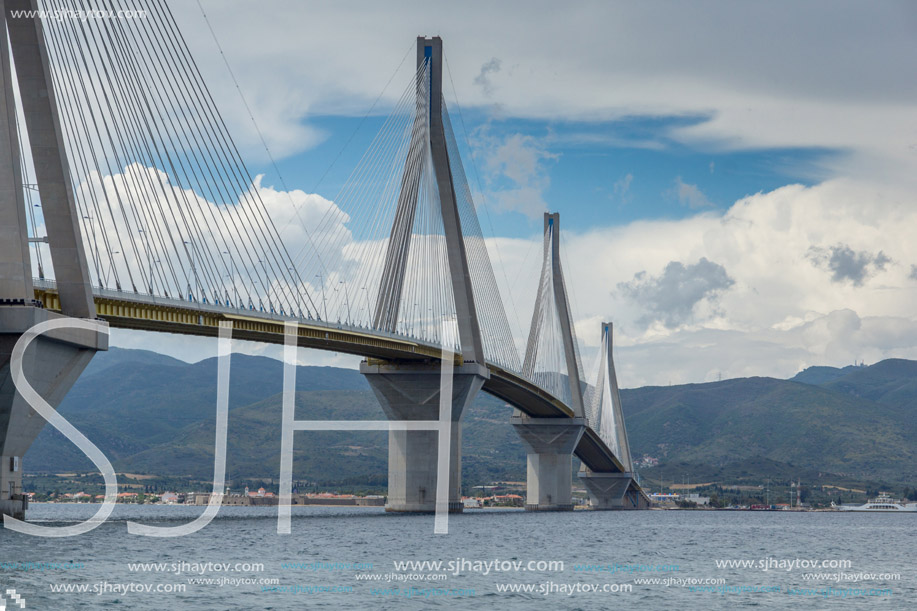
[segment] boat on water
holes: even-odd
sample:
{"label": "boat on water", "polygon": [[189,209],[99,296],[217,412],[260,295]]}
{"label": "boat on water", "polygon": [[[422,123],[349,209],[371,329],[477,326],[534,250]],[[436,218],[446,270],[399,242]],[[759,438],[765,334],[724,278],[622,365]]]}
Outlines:
{"label": "boat on water", "polygon": [[868,512],[882,512],[887,513],[910,512],[917,513],[917,503],[909,504],[893,499],[888,493],[881,493],[876,499],[870,500],[865,504],[856,506],[850,505],[841,505],[835,507],[841,511]]}

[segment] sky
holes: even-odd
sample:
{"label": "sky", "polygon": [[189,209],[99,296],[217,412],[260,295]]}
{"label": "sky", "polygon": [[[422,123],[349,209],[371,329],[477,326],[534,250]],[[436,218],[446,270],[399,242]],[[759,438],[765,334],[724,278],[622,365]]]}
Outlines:
{"label": "sky", "polygon": [[[442,35],[448,71],[443,87],[511,325],[520,342],[528,330],[539,271],[543,212],[560,212],[564,270],[587,372],[600,344],[600,322],[614,322],[616,368],[621,387],[700,382],[743,376],[790,377],[805,367],[917,357],[917,243],[911,237],[917,225],[917,6],[910,2],[498,2],[265,2],[205,1],[169,3],[223,115],[278,222],[290,218],[288,190],[298,200],[319,197],[332,202],[412,75],[417,35]],[[213,341],[114,330],[112,344],[156,349],[191,361],[214,354]],[[354,367],[355,357],[303,351],[303,362]],[[278,356],[275,347],[248,345],[244,351]]]}

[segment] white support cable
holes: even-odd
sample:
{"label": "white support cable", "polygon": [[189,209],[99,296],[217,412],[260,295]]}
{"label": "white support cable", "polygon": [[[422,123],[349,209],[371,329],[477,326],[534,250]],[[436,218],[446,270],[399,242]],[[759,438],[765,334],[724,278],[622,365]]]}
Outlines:
{"label": "white support cable", "polygon": [[511,371],[520,371],[521,365],[507,317],[504,304],[499,291],[470,189],[461,159],[445,100],[442,102],[442,112],[453,182],[460,214],[475,296],[475,304],[478,309],[486,357]]}
{"label": "white support cable", "polygon": [[248,113],[254,127],[262,143],[274,170],[278,177],[290,203],[292,209],[300,222],[300,226],[306,234],[308,242],[312,243],[314,252],[318,250],[317,246],[313,241],[308,226],[301,217],[299,209],[294,203],[282,174],[270,149],[245,97],[220,43],[199,0],[197,2],[203,18],[217,47],[239,95]]}
{"label": "white support cable", "polygon": [[[400,178],[403,163],[399,164],[396,160],[406,148],[410,131],[411,120],[397,119],[405,116],[407,110],[416,104],[416,90],[410,86],[354,171],[335,201],[336,207],[329,210],[317,224],[316,236],[327,233],[343,220],[341,214],[346,214],[349,219],[347,232],[337,231],[337,237],[330,242],[321,243],[323,260],[326,266],[334,270],[341,270],[347,265],[356,265],[358,270],[347,280],[357,285],[366,295],[362,309],[365,325],[369,325],[376,299],[377,279],[373,273],[373,252],[378,250],[383,225],[386,236],[390,227],[391,201],[397,194],[394,173]],[[351,252],[356,262],[351,264],[342,260],[345,249],[351,238],[357,253]],[[311,276],[314,269],[310,264],[320,257],[313,255],[301,265]],[[381,195],[372,195],[379,192],[371,187],[383,184]]]}
{"label": "white support cable", "polygon": [[[261,210],[263,206],[258,197],[253,197],[253,183],[216,107],[203,82],[200,74],[169,11],[163,7],[162,12],[167,27],[161,29],[162,36],[168,39],[165,45],[175,62],[184,72],[182,81],[192,82],[198,85],[188,89],[188,94],[213,128],[207,134],[211,144],[210,150],[216,154],[217,160],[214,167],[221,171],[229,168],[225,178],[241,193],[240,206],[245,220],[261,234],[264,255],[251,257],[252,262],[257,260],[256,273],[263,267],[266,276],[274,276],[274,281],[269,282],[268,292],[277,290],[274,284],[278,278],[282,278],[281,288],[286,289],[287,308],[296,308],[298,312],[314,310],[314,305],[309,295],[301,290],[302,283],[296,278],[295,270],[284,257],[289,258],[276,230]],[[268,270],[262,257],[269,260],[271,271]],[[256,217],[252,216],[250,207],[255,207]],[[173,48],[178,50],[177,54],[172,55]],[[229,216],[235,224],[234,215]],[[230,251],[224,252],[231,257]]]}
{"label": "white support cable", "polygon": [[[293,315],[310,310],[294,268],[257,194],[196,69],[165,5],[155,0],[149,4],[154,18],[126,25],[126,20],[97,20],[77,26],[67,20],[49,20],[45,28],[54,81],[58,89],[64,142],[70,152],[70,169],[97,286],[119,286],[122,274],[130,289],[168,296],[184,295],[190,286],[196,301],[263,303],[270,309]],[[153,178],[149,168],[163,168],[168,174],[168,183]],[[45,0],[44,6],[57,10],[65,5],[57,0]],[[113,7],[113,3],[97,0],[88,5],[96,8]],[[239,249],[259,248],[243,256]],[[241,193],[235,203],[231,188]]]}
{"label": "white support cable", "polygon": [[[152,180],[151,172],[145,169],[141,174],[146,177],[148,191],[144,190],[144,205],[140,208],[144,215],[148,234],[151,226],[159,242],[160,251],[148,263],[153,270],[157,269],[155,265],[158,261],[162,293],[169,296],[169,287],[165,277],[165,271],[167,267],[172,277],[172,290],[175,295],[182,293],[182,283],[177,276],[176,269],[171,257],[166,256],[170,249],[175,250],[180,242],[173,233],[171,225],[160,227],[160,223],[155,222],[156,215],[150,215],[147,209],[148,195],[152,197],[157,206],[160,217],[166,217],[162,207],[162,201],[167,195],[161,182]],[[148,117],[150,113],[144,112],[142,97],[146,95],[147,88],[141,85],[138,75],[146,73],[136,67],[136,53],[125,53],[120,29],[114,28],[108,33],[117,58],[115,62],[128,84],[125,88],[128,95],[126,105],[144,119],[147,133],[152,133]],[[140,162],[144,168],[158,167],[153,150],[158,148],[158,144],[145,137],[137,126],[127,122],[129,132],[132,136],[135,163]],[[130,165],[135,168],[135,164]]]}
{"label": "white support cable", "polygon": [[[373,165],[377,160],[382,158],[377,152],[381,146],[390,141],[390,135],[395,132],[401,133],[404,129],[398,127],[399,119],[407,115],[408,103],[412,106],[416,105],[416,91],[412,85],[405,89],[399,100],[379,131],[376,135],[335,198],[334,201],[339,209],[348,202],[360,201],[353,189],[361,186],[365,186],[367,181],[360,179],[368,166]],[[308,252],[310,258],[306,260],[302,258],[307,249],[304,244],[299,253],[294,258],[297,264],[306,268],[313,267],[312,259],[320,256],[320,252],[327,249],[319,245]],[[338,221],[338,215],[333,208],[324,214],[322,218],[315,223],[316,231],[320,233],[328,230],[328,226]],[[327,272],[330,266],[323,264],[319,261],[319,265]]]}
{"label": "white support cable", "polygon": [[[444,52],[444,60],[458,111],[466,146],[469,153],[472,166],[481,196],[481,202],[494,240],[494,244],[504,281],[508,289],[508,295],[517,326],[520,330],[524,330],[513,295],[514,284],[511,285],[506,274],[506,266],[503,260],[501,252],[496,240],[496,234],[490,214],[480,176],[475,160],[460,104],[458,100],[458,95],[453,80],[447,57]],[[514,340],[511,346],[512,352],[512,357],[517,363],[517,370],[521,372],[521,363],[518,350],[511,331],[510,336]],[[501,301],[501,305],[504,309],[505,318],[505,306]],[[458,148],[456,144],[455,151],[458,155]],[[471,196],[469,186],[469,201]],[[443,106],[445,110],[445,100]]]}
{"label": "white support cable", "polygon": [[[247,172],[189,58],[183,42],[170,27],[171,15],[159,0],[152,0],[152,22],[110,25],[103,20],[80,32],[71,24],[49,26],[50,51],[62,66],[54,75],[71,106],[62,112],[67,145],[78,152],[71,170],[79,188],[77,207],[89,213],[81,220],[97,265],[96,282],[107,287],[110,276],[119,288],[121,275],[133,290],[184,297],[198,302],[243,304],[292,315],[305,309],[328,320],[371,326],[372,307],[379,297],[376,278],[403,177],[419,185],[403,281],[405,304],[396,329],[425,341],[439,341],[441,329],[433,322],[455,312],[436,178],[428,148],[417,162],[405,162],[413,135],[429,142],[429,124],[415,129],[418,111],[428,114],[425,66],[421,66],[396,107],[399,116],[385,120],[384,128],[345,187],[347,198],[336,200],[322,219],[330,234],[318,237],[321,247],[307,254],[314,265],[302,266],[289,257],[252,184],[244,180]],[[443,110],[457,205],[463,227],[473,294],[481,318],[485,358],[510,369],[522,369],[445,104]],[[322,301],[306,307],[302,298],[317,298],[312,271],[317,269]],[[550,346],[558,343],[554,325],[540,323]],[[546,300],[539,308],[542,318],[553,311]],[[115,6],[106,0],[94,0],[91,7]],[[78,59],[67,61],[67,52],[78,48]],[[63,7],[59,0],[45,0],[47,6]],[[549,354],[543,361],[552,369],[556,368]],[[102,90],[86,83],[104,83]],[[540,376],[550,383],[550,372]],[[354,301],[365,303],[354,310]]]}
{"label": "white support cable", "polygon": [[[70,157],[85,169],[87,176],[89,172],[89,165],[86,157],[83,153],[82,139],[78,137],[79,130],[72,130],[69,134],[66,129],[68,123],[72,126],[75,121],[74,113],[72,109],[74,102],[73,97],[78,95],[79,90],[70,82],[70,88],[66,87],[64,79],[70,76],[65,70],[62,75],[53,68],[67,65],[59,62],[52,62],[52,80],[57,91],[71,91],[71,96],[61,96],[60,107],[63,115],[61,123],[64,128],[63,139],[71,144],[71,149],[78,152],[75,158],[71,152]],[[101,247],[94,250],[95,276],[94,280],[97,286],[102,286],[108,274],[104,269],[103,254],[108,260],[111,269],[115,268],[111,253],[116,250],[110,246],[108,233],[104,231],[103,218],[103,210],[93,192],[93,210],[89,211],[86,206],[77,206],[90,214],[81,214],[81,222],[84,230],[89,229],[88,234],[94,236],[96,227],[100,227],[105,248],[103,253]],[[49,33],[49,29],[45,28],[46,45],[50,54],[54,50],[63,45],[54,34],[53,30]],[[70,164],[71,179],[74,185],[80,184],[74,177],[74,164]],[[79,116],[84,122],[86,117]],[[80,144],[74,145],[74,141]],[[95,219],[93,224],[93,214]]]}

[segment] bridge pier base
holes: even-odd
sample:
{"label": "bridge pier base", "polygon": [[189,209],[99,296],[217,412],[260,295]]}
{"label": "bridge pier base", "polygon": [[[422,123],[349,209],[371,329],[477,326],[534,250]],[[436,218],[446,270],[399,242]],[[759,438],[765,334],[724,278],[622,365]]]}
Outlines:
{"label": "bridge pier base", "polygon": [[[438,431],[389,431],[389,467],[386,512],[435,512],[438,460]],[[389,420],[439,420],[441,372],[439,364],[371,364],[364,361],[360,367]],[[461,485],[461,418],[464,408],[471,403],[489,375],[487,368],[474,362],[454,367],[451,420],[449,480],[449,513],[460,513],[463,509]]]}
{"label": "bridge pier base", "polygon": [[[35,307],[2,305],[0,309],[0,512],[23,520],[28,503],[22,489],[22,458],[46,422],[32,408],[15,389],[11,369],[11,356],[15,344],[24,333],[36,324],[49,320],[67,317]],[[23,370],[27,380],[46,402],[56,408],[98,350],[108,350],[108,334],[79,329],[62,329],[52,331],[34,340],[24,354]]]}
{"label": "bridge pier base", "polygon": [[527,511],[568,511],[573,509],[572,496],[572,455],[585,429],[585,420],[581,418],[564,419],[556,418],[533,418],[518,414],[512,417],[511,422],[527,449],[527,495],[525,507]]}
{"label": "bridge pier base", "polygon": [[578,476],[590,494],[591,505],[592,509],[602,510],[645,509],[649,507],[645,498],[640,492],[632,473],[598,473],[584,467],[579,471]]}

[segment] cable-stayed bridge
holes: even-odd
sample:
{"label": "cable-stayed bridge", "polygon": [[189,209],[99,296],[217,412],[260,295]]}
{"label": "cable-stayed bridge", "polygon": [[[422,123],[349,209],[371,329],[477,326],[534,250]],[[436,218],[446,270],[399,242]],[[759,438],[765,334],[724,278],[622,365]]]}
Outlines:
{"label": "cable-stayed bridge", "polygon": [[[68,8],[58,0],[0,0],[3,10],[0,46],[0,323],[0,512],[23,515],[21,459],[44,423],[14,388],[10,362],[16,342],[35,324],[64,317],[98,320],[112,327],[211,337],[229,323],[235,338],[281,344],[293,322],[298,346],[365,356],[361,368],[390,420],[433,420],[439,412],[441,359],[445,349],[453,355],[449,509],[461,511],[461,414],[480,389],[513,406],[512,422],[528,449],[528,510],[571,510],[572,455],[582,460],[581,476],[597,508],[642,508],[649,502],[634,478],[611,354],[611,324],[602,325],[603,349],[595,380],[585,381],[561,265],[559,214],[545,215],[543,264],[524,358],[520,358],[498,287],[442,91],[443,57],[440,38],[417,38],[416,70],[398,102],[334,201],[283,201],[287,223],[276,222],[277,202],[270,206],[247,168],[167,5],[160,0],[144,2],[145,18],[50,19]],[[107,349],[107,334],[72,330],[51,332],[35,341],[22,362],[26,377],[52,407],[58,404],[96,351]],[[389,445],[389,511],[434,511],[438,438],[431,431],[391,430]],[[113,11],[116,5],[99,0],[92,10]]]}

